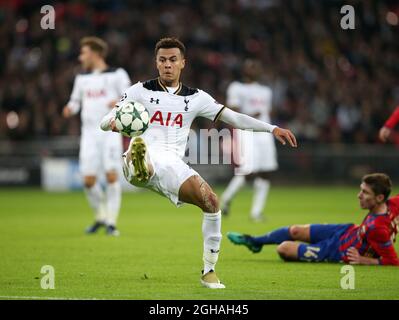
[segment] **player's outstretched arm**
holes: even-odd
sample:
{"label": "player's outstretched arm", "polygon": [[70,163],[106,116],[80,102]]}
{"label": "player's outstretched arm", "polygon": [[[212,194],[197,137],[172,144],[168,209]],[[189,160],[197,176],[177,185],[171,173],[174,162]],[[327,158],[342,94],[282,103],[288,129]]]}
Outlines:
{"label": "player's outstretched arm", "polygon": [[293,147],[297,147],[297,143],[296,139],[294,135],[290,130],[281,128],[256,119],[241,113],[236,112],[226,107],[222,112],[219,119],[224,122],[238,129],[248,130],[252,130],[256,132],[267,132],[272,133],[284,146],[287,142]]}

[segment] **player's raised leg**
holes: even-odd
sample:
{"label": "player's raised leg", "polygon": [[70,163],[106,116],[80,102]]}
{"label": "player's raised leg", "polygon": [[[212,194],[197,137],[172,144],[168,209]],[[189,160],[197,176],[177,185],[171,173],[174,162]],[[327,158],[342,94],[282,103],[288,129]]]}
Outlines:
{"label": "player's raised leg", "polygon": [[204,240],[203,257],[204,267],[203,274],[201,278],[201,283],[206,287],[214,289],[225,288],[218,278],[215,271],[215,267],[218,260],[222,236],[221,231],[221,214],[217,197],[209,185],[199,176],[195,175],[187,179],[181,186],[179,192],[179,200],[188,203],[194,204],[203,210],[203,218],[202,231]]}

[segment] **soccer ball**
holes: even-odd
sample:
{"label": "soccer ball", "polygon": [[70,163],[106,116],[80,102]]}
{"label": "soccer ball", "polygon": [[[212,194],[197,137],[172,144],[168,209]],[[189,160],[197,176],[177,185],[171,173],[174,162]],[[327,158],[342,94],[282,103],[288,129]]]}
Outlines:
{"label": "soccer ball", "polygon": [[116,128],[125,136],[130,137],[134,137],[142,134],[148,128],[149,120],[149,114],[146,108],[140,103],[132,101],[127,101],[118,107],[116,111],[115,124]]}

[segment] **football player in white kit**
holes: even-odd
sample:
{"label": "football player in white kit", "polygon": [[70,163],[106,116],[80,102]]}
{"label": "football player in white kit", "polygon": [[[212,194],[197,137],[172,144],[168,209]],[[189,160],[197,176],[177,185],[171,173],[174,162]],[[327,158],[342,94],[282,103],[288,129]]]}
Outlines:
{"label": "football player in white kit", "polygon": [[[276,150],[274,139],[270,134],[259,132],[254,133],[246,131],[235,130],[235,134],[237,145],[237,149],[243,157],[238,160],[238,165],[235,169],[235,175],[230,182],[221,197],[221,209],[223,215],[228,215],[231,202],[234,197],[242,186],[248,181],[253,180],[254,193],[252,206],[250,216],[253,221],[263,221],[263,211],[269,190],[270,186],[270,173],[277,170],[278,166]],[[229,86],[227,90],[227,99],[226,104],[231,108],[265,122],[270,123],[270,114],[272,106],[272,92],[269,87],[259,83],[258,79],[262,71],[261,63],[257,60],[251,59],[247,59],[243,65],[243,82],[234,81]]]}
{"label": "football player in white kit", "polygon": [[[117,102],[120,96],[131,84],[127,73],[123,68],[113,69],[106,64],[107,44],[101,39],[94,37],[86,37],[81,40],[79,60],[86,73],[76,75],[70,100],[63,110],[63,115],[67,118],[81,111],[81,132],[79,162],[80,170],[84,180],[84,188],[90,205],[93,209],[95,214],[95,223],[86,229],[86,233],[95,233],[101,227],[105,227],[108,235],[118,236],[119,234],[116,224],[121,204],[121,186],[117,172],[121,164],[119,153],[122,153],[122,136],[107,134],[98,127],[101,120]],[[100,175],[105,173],[107,184],[104,191],[99,182]]]}
{"label": "football player in white kit", "polygon": [[[139,102],[146,107],[150,115],[150,123],[148,129],[140,136],[132,139],[128,150],[124,155],[124,173],[127,180],[132,184],[150,189],[166,197],[177,206],[186,203],[194,204],[203,211],[202,231],[204,240],[203,257],[204,267],[200,281],[206,287],[214,289],[225,287],[218,278],[215,272],[215,267],[219,254],[221,238],[221,214],[217,197],[209,185],[201,178],[199,174],[184,162],[183,158],[191,124],[196,117],[204,117],[214,121],[221,120],[235,127],[252,130],[270,132],[284,144],[288,141],[291,146],[296,147],[296,141],[294,135],[288,130],[282,129],[233,111],[216,102],[210,95],[203,91],[187,87],[180,82],[180,76],[185,64],[185,47],[177,38],[164,38],[157,42],[155,49],[155,61],[160,76],[156,79],[136,83],[125,92],[122,100]],[[117,131],[115,124],[116,107],[101,122],[102,129]]]}

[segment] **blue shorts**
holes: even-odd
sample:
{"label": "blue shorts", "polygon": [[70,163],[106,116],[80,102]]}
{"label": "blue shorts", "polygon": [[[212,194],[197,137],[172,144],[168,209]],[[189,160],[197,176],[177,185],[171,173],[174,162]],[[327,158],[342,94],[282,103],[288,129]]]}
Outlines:
{"label": "blue shorts", "polygon": [[298,256],[299,260],[303,261],[322,262],[320,261],[337,262],[341,261],[341,256],[339,250],[340,242],[339,240],[342,235],[352,224],[310,224],[310,244],[300,244],[298,248]]}

